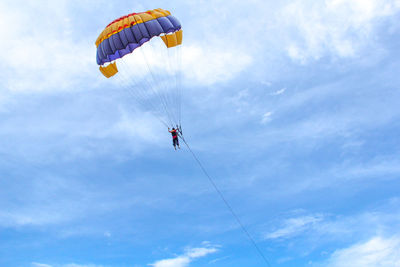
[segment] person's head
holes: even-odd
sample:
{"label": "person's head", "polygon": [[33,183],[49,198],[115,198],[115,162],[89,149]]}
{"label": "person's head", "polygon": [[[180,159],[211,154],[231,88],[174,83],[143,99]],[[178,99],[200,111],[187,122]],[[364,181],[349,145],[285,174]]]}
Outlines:
{"label": "person's head", "polygon": [[175,130],[174,126],[172,129],[173,130]]}

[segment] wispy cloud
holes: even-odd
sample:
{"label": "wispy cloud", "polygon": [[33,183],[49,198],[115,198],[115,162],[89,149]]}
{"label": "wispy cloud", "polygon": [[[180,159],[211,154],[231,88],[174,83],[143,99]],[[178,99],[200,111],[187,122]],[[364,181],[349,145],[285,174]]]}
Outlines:
{"label": "wispy cloud", "polygon": [[270,121],[271,121],[272,118],[271,117],[273,113],[274,112],[269,111],[269,112],[264,113],[262,117],[261,123],[264,124]]}
{"label": "wispy cloud", "polygon": [[274,95],[274,96],[283,94],[286,90],[286,88],[282,88],[282,89],[276,91],[270,94],[273,95]]}
{"label": "wispy cloud", "polygon": [[214,246],[208,246],[206,247],[190,248],[186,250],[184,254],[171,258],[160,260],[148,265],[150,266],[157,267],[187,267],[193,261],[199,258],[204,257],[210,254],[218,252],[218,248]]}
{"label": "wispy cloud", "polygon": [[[2,208],[0,212],[0,227],[8,228],[29,226],[34,227],[58,225],[60,226],[73,221],[97,214],[107,213],[118,207],[135,205],[140,202],[143,205],[151,202],[150,198],[138,201],[139,196],[132,197],[133,188],[128,185],[130,192],[126,192],[120,187],[114,189],[111,185],[107,188],[98,187],[95,191],[88,190],[88,184],[82,179],[77,179],[72,176],[66,175],[65,177],[50,175],[46,172],[42,173],[33,172],[26,181],[26,177],[16,178],[11,181],[1,181],[2,186],[6,186],[8,190],[7,194],[3,194],[0,198],[0,206],[8,208]],[[68,237],[69,233],[64,233],[65,229],[61,227],[56,231]],[[99,230],[98,235],[109,235],[103,230]],[[82,232],[90,234],[93,229],[84,229]],[[19,181],[17,186],[10,185],[10,183],[15,183]],[[14,196],[11,202],[9,198],[10,194]],[[78,230],[80,228],[74,228],[74,230]],[[126,197],[127,199],[121,200]]]}
{"label": "wispy cloud", "polygon": [[313,228],[317,224],[323,221],[324,217],[325,216],[317,214],[318,215],[311,215],[298,217],[294,218],[290,218],[286,220],[282,223],[283,227],[268,233],[264,235],[265,239],[289,238],[302,233]]}
{"label": "wispy cloud", "polygon": [[277,228],[264,234],[264,238],[270,240],[279,242],[283,240],[286,242],[289,240],[306,244],[311,243],[314,248],[321,246],[325,243],[340,241],[347,243],[355,240],[363,240],[378,236],[396,235],[400,234],[399,230],[396,226],[400,223],[400,211],[398,207],[399,200],[396,198],[385,201],[384,205],[356,214],[345,216],[322,213],[312,214],[308,214],[303,211],[294,211],[291,213],[299,215],[283,219],[276,222]]}
{"label": "wispy cloud", "polygon": [[380,236],[376,236],[365,242],[357,243],[347,248],[339,249],[334,252],[327,261],[320,266],[335,267],[351,267],[355,266],[372,267],[389,267],[400,266],[400,238],[397,236],[387,238]]}
{"label": "wispy cloud", "polygon": [[210,261],[209,260],[209,264],[213,264],[217,262],[222,261],[231,257],[232,256],[224,256],[226,257],[222,257],[214,259]]}
{"label": "wispy cloud", "polygon": [[[168,136],[164,130],[160,131],[161,124],[150,114],[137,111],[130,109],[130,99],[126,100],[127,104],[122,103],[116,99],[110,98],[106,95],[97,97],[94,92],[65,96],[64,100],[68,102],[68,105],[59,104],[59,99],[52,99],[36,98],[35,102],[22,107],[18,106],[10,106],[10,113],[3,116],[5,123],[0,126],[0,136],[11,136],[6,143],[2,137],[0,150],[12,157],[19,158],[32,162],[68,161],[74,158],[89,158],[120,149],[130,154],[135,154],[150,143],[168,145],[160,140]],[[27,98],[20,99],[21,104],[30,102]],[[41,110],[45,101],[46,111]],[[125,100],[123,95],[121,101]],[[62,138],[63,142],[59,142]]]}
{"label": "wispy cloud", "polygon": [[348,215],[330,214],[326,213],[308,214],[303,210],[297,210],[290,212],[293,216],[276,222],[277,228],[266,233],[264,237],[269,243],[282,245],[292,252],[290,257],[282,257],[282,260],[289,261],[293,260],[293,253],[298,253],[300,258],[313,258],[312,253],[320,253],[326,260],[321,262],[315,261],[308,262],[312,266],[346,267],[359,266],[385,266],[383,267],[395,266],[399,259],[400,240],[399,236],[400,232],[398,227],[400,220],[400,211],[398,207],[399,200],[395,198],[387,200],[382,206],[371,208],[361,213]]}
{"label": "wispy cloud", "polygon": [[[345,162],[334,165],[325,171],[323,177],[320,173],[298,182],[297,185],[293,187],[291,192],[297,192],[331,187],[334,184],[355,184],[379,178],[381,181],[390,180],[397,180],[400,173],[399,160],[393,156],[386,158],[378,158],[359,163],[351,162]],[[326,177],[330,177],[330,179],[326,179]]]}

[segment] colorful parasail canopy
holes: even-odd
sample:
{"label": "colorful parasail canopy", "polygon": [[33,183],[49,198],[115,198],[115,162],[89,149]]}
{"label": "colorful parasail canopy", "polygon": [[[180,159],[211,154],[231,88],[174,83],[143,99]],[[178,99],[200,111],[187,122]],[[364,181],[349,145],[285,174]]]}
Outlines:
{"label": "colorful parasail canopy", "polygon": [[107,84],[112,85],[115,89],[121,88],[134,100],[137,105],[131,105],[152,113],[167,127],[173,127],[181,124],[181,101],[182,87],[181,78],[182,74],[181,57],[182,31],[180,22],[166,10],[159,8],[144,12],[132,13],[117,19],[108,24],[98,37],[95,43],[97,48],[96,55],[96,60],[102,74],[108,78],[113,77]]}
{"label": "colorful parasail canopy", "polygon": [[137,48],[141,46],[152,38],[157,36],[161,37],[168,48],[181,44],[182,40],[182,32],[180,22],[168,11],[160,8],[144,12],[133,13],[119,18],[110,23],[102,32],[96,40],[97,51],[96,56],[97,64],[100,65],[100,70],[107,78],[112,76],[118,71],[115,64],[109,65],[102,67],[105,63],[112,62],[132,52]]}

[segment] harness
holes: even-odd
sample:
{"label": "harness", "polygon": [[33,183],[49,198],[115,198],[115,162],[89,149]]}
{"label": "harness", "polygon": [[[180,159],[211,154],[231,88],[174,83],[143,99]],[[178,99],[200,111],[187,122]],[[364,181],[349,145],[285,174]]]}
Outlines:
{"label": "harness", "polygon": [[172,130],[171,132],[173,140],[174,139],[178,138],[177,137],[177,131],[176,130]]}

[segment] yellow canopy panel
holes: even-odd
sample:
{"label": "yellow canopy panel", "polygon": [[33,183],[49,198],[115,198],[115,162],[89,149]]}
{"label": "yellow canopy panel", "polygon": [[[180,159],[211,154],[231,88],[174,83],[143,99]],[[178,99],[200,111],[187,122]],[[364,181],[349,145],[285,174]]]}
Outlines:
{"label": "yellow canopy panel", "polygon": [[165,44],[168,48],[177,46],[182,44],[182,36],[183,38],[182,30],[181,30],[174,32],[175,33],[160,36],[164,42]]}
{"label": "yellow canopy panel", "polygon": [[103,75],[107,78],[109,78],[115,75],[118,71],[118,69],[116,65],[116,62],[109,64],[106,66],[100,66],[99,69]]}

